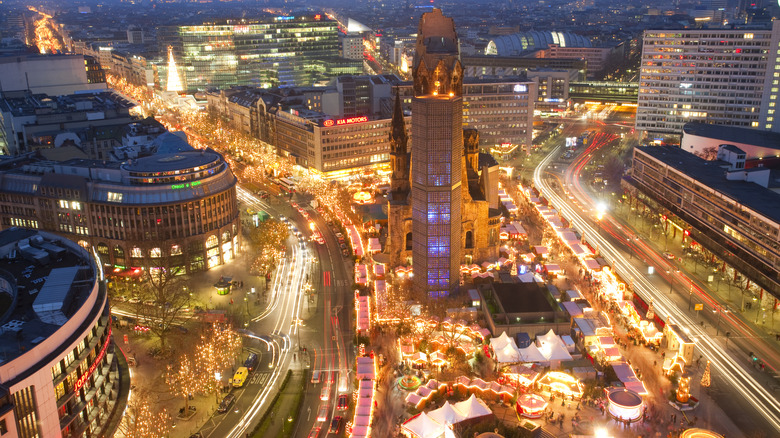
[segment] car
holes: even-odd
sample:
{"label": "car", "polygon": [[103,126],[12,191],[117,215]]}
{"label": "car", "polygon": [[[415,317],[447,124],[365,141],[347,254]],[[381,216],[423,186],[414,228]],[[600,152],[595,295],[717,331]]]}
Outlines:
{"label": "car", "polygon": [[341,411],[347,410],[348,406],[348,396],[345,394],[343,394],[338,397],[337,405],[337,409]]}
{"label": "car", "polygon": [[317,417],[316,421],[319,422],[324,422],[327,420],[329,407],[327,403],[322,403],[319,408]]}
{"label": "car", "polygon": [[308,438],[318,438],[321,431],[321,427],[319,426],[314,426],[311,430],[308,436]]}
{"label": "car", "polygon": [[329,400],[331,389],[330,385],[326,385],[322,387],[320,398],[323,402]]}
{"label": "car", "polygon": [[235,395],[231,394],[227,394],[220,403],[218,410],[219,413],[224,413],[228,411],[234,402],[235,400]]}
{"label": "car", "polygon": [[133,297],[129,299],[128,302],[132,304],[136,304],[140,302],[140,299],[137,297]]}
{"label": "car", "polygon": [[338,434],[340,430],[342,421],[342,417],[341,416],[337,416],[335,417],[334,417],[330,424],[329,431],[328,430],[329,433]]}
{"label": "car", "polygon": [[188,438],[203,438],[203,435],[199,432],[197,432],[193,434]]}
{"label": "car", "polygon": [[318,384],[316,383],[320,383],[320,378],[321,372],[318,370],[316,370],[312,372],[311,383]]}
{"label": "car", "polygon": [[293,201],[293,202],[290,203],[290,204],[292,207],[297,209],[298,208],[298,204],[297,203]]}
{"label": "car", "polygon": [[665,257],[670,260],[674,260],[676,257],[675,255],[670,252],[665,252],[663,253],[664,257]]}

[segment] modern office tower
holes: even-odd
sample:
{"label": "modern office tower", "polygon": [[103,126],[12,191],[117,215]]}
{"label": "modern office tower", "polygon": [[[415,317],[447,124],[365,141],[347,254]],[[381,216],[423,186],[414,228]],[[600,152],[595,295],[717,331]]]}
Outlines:
{"label": "modern office tower", "polygon": [[763,94],[768,88],[765,75],[768,63],[768,54],[777,49],[769,48],[773,32],[768,28],[751,28],[747,29],[733,28],[718,28],[687,30],[645,30],[636,121],[636,129],[647,133],[649,137],[668,135],[679,136],[685,123],[698,121],[723,125],[747,127],[758,127]]}
{"label": "modern office tower", "polygon": [[[479,142],[477,130],[463,130],[463,71],[460,61],[457,37],[453,20],[436,9],[421,16],[414,63],[411,129],[411,150],[407,152],[408,139],[397,99],[391,134],[392,177],[389,198],[389,228],[388,251],[392,265],[408,264],[410,256],[414,273],[413,289],[433,297],[447,296],[459,283],[460,263],[497,256],[500,213],[490,208],[485,195],[497,181],[489,169],[498,166],[492,158],[479,153]],[[411,172],[406,171],[411,162]]]}
{"label": "modern office tower", "polygon": [[780,123],[776,123],[775,114],[777,106],[780,101],[778,97],[780,94],[780,25],[773,23],[770,44],[768,52],[769,59],[764,78],[765,82],[765,90],[762,101],[759,126],[762,129],[780,132]]}
{"label": "modern office tower", "polygon": [[[196,25],[161,27],[158,32],[160,53],[167,53],[167,46],[172,46],[185,91],[204,90],[210,87],[225,88],[237,85],[253,85],[265,88],[278,85],[310,85],[324,77],[327,71],[338,70],[332,66],[340,64],[337,23],[323,15],[288,17],[278,17],[262,21],[245,20]],[[161,84],[164,90],[167,84]]]}

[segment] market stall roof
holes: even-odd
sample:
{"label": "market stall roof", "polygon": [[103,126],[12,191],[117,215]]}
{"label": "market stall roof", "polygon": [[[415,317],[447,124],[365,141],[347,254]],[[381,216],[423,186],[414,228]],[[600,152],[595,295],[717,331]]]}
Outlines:
{"label": "market stall roof", "polygon": [[359,379],[375,379],[375,374],[374,359],[370,357],[358,357],[357,360],[357,370],[356,377]]}
{"label": "market stall roof", "polygon": [[585,259],[584,262],[585,266],[590,270],[595,271],[597,271],[601,269],[601,265],[594,259]]}
{"label": "market stall roof", "polygon": [[533,249],[534,252],[539,255],[545,255],[549,252],[547,247],[545,246],[534,246]]}
{"label": "market stall roof", "polygon": [[369,238],[368,243],[368,251],[369,253],[373,253],[380,252],[381,250],[381,245],[378,238]]}
{"label": "market stall roof", "polygon": [[386,269],[384,264],[380,263],[375,263],[374,266],[374,274],[378,277],[383,277],[386,273]]}
{"label": "market stall roof", "polygon": [[614,346],[615,345],[614,338],[611,336],[602,336],[598,338],[598,340],[600,345],[605,348]]}
{"label": "market stall roof", "polygon": [[557,273],[561,271],[561,269],[559,265],[557,264],[545,264],[545,268],[548,272],[549,273]]}

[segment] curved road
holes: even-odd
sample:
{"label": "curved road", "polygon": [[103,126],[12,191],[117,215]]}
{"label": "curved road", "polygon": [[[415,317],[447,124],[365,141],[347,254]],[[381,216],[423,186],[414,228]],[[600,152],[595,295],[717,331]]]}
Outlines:
{"label": "curved road", "polygon": [[[555,208],[572,223],[573,227],[581,232],[584,237],[598,247],[603,256],[622,277],[633,281],[634,290],[646,300],[653,300],[656,313],[663,316],[666,321],[672,320],[685,331],[697,344],[698,351],[710,360],[713,371],[729,383],[734,393],[738,394],[759,413],[762,420],[766,422],[766,429],[780,431],[780,404],[773,394],[757,381],[752,371],[744,365],[745,360],[734,356],[726,347],[728,340],[724,337],[713,337],[711,331],[704,328],[685,310],[685,304],[681,304],[657,285],[657,278],[646,275],[647,266],[641,265],[638,260],[629,261],[623,251],[618,249],[617,243],[636,242],[633,233],[626,233],[626,228],[608,218],[604,227],[609,233],[602,233],[601,227],[589,216],[583,213],[584,207],[592,203],[592,199],[584,191],[578,177],[584,162],[578,159],[567,171],[566,178],[572,186],[579,205],[552,188],[546,172],[553,160],[560,155],[563,146],[557,146],[534,170],[534,183]],[[747,330],[746,326],[736,325],[738,320],[725,313],[721,324],[731,326],[736,333]],[[643,246],[645,251],[653,251],[643,243],[633,243],[631,249]],[[602,234],[613,235],[608,238]]]}

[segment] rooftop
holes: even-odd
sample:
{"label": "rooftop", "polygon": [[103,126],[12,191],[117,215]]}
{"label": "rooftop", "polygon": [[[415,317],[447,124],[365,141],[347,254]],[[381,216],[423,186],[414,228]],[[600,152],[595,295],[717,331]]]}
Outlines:
{"label": "rooftop", "polygon": [[95,270],[88,253],[74,243],[48,233],[41,233],[34,230],[11,228],[0,233],[0,277],[4,280],[0,293],[0,363],[7,362],[28,351],[54,333],[84,304],[93,290],[95,282]]}
{"label": "rooftop", "polygon": [[683,125],[683,135],[691,135],[720,140],[726,142],[748,144],[769,148],[780,149],[780,133],[747,128],[711,124],[696,122],[693,122]]}
{"label": "rooftop", "polygon": [[780,224],[780,194],[752,182],[726,179],[726,170],[730,164],[720,161],[708,161],[674,146],[647,146],[635,148],[638,151],[644,153],[660,161],[682,173],[725,195],[734,201],[751,209]]}
{"label": "rooftop", "polygon": [[523,313],[546,312],[552,312],[553,308],[547,298],[546,290],[541,287],[536,282],[524,283],[494,283],[493,287],[506,313]]}

